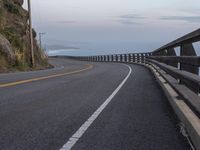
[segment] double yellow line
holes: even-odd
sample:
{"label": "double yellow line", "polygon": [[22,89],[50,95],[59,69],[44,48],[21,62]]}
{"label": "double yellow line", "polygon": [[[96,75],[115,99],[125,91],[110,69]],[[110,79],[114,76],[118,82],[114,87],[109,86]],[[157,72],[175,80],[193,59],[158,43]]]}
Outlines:
{"label": "double yellow line", "polygon": [[35,81],[43,80],[52,78],[64,76],[72,74],[79,73],[84,71],[89,70],[93,68],[93,65],[89,65],[85,68],[80,70],[77,70],[69,72],[57,74],[45,76],[43,77],[34,78],[25,80],[15,81],[17,82],[12,82],[8,83],[0,84],[0,88],[4,88],[6,87],[15,86],[21,84],[23,84]]}

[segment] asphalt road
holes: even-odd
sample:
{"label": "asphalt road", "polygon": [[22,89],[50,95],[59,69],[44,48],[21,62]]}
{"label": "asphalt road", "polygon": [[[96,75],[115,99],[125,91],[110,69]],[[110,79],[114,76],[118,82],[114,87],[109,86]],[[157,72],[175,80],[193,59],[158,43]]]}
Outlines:
{"label": "asphalt road", "polygon": [[[56,68],[47,70],[30,72],[3,74],[0,75],[0,150],[58,150],[68,143],[73,136],[78,130],[104,102],[110,98],[109,102],[105,107],[84,131],[83,135],[77,138],[72,148],[74,150],[189,150],[189,146],[183,136],[180,134],[177,120],[163,93],[148,69],[138,65],[129,65],[133,71],[130,75],[130,68],[123,64],[85,62],[54,58],[49,61],[56,66]],[[123,82],[125,83],[116,91],[117,87]]]}

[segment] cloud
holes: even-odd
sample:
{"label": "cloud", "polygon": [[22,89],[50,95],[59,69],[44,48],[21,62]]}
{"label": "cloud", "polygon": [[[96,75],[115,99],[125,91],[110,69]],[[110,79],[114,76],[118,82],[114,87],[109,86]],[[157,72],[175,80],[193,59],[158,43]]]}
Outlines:
{"label": "cloud", "polygon": [[136,20],[141,19],[145,19],[145,17],[137,15],[138,14],[128,14],[124,15],[118,16],[118,18],[125,19],[135,19]]}
{"label": "cloud", "polygon": [[164,16],[159,18],[162,20],[171,20],[180,21],[184,21],[192,23],[200,23],[200,16]]}
{"label": "cloud", "polygon": [[72,20],[71,20],[69,21],[57,21],[57,23],[64,24],[72,24],[77,22]]}
{"label": "cloud", "polygon": [[200,13],[200,9],[182,9],[181,11],[185,13],[185,12],[188,13],[195,15],[197,15],[197,17]]}
{"label": "cloud", "polygon": [[135,22],[130,20],[115,20],[118,22],[123,24],[132,25],[136,25],[141,24],[139,22]]}
{"label": "cloud", "polygon": [[79,50],[80,48],[79,47],[71,46],[57,45],[46,45],[46,49],[49,50]]}
{"label": "cloud", "polygon": [[126,14],[125,15],[117,16],[118,19],[114,21],[116,21],[123,24],[130,25],[137,25],[142,23],[140,21],[144,19],[145,19],[145,17],[135,14]]}

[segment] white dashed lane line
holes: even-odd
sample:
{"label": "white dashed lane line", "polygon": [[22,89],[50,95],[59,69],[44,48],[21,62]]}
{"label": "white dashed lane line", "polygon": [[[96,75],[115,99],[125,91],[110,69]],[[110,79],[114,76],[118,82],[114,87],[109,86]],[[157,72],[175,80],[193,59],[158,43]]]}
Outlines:
{"label": "white dashed lane line", "polygon": [[106,107],[111,101],[123,86],[126,82],[130,76],[132,72],[132,68],[130,66],[126,65],[129,69],[129,72],[125,78],[120,84],[114,91],[106,100],[91,116],[72,136],[68,141],[60,150],[71,150],[71,149],[82,136],[91,125],[97,118]]}

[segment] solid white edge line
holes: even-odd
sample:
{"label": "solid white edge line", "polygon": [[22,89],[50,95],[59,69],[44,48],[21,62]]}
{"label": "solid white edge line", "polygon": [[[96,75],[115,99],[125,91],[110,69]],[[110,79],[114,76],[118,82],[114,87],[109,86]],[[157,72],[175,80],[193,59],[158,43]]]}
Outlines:
{"label": "solid white edge line", "polygon": [[60,150],[71,150],[71,149],[82,136],[90,126],[96,119],[106,107],[111,101],[114,97],[116,95],[126,82],[130,76],[132,72],[132,68],[128,65],[125,65],[129,68],[129,72],[127,76],[126,77],[115,90],[107,99],[91,116],[72,136],[68,141]]}

